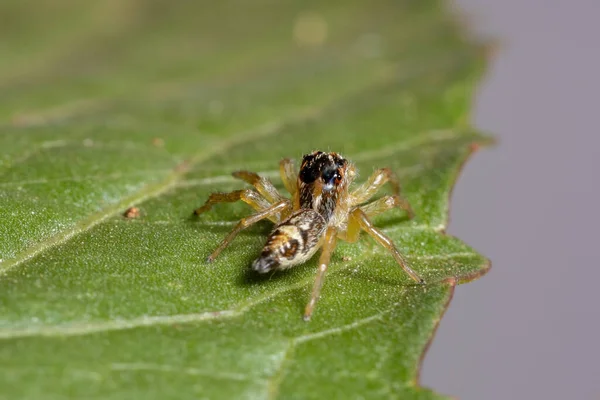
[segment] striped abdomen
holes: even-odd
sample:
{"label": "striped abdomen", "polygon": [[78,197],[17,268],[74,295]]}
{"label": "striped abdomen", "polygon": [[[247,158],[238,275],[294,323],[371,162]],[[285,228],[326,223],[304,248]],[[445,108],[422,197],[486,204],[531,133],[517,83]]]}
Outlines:
{"label": "striped abdomen", "polygon": [[300,209],[292,214],[289,218],[276,226],[270,235],[261,253],[260,257],[253,262],[252,268],[260,273],[265,273],[275,269],[285,269],[301,263],[309,259],[316,251],[319,247],[318,245],[326,227],[326,223],[323,217],[318,213],[312,209]]}

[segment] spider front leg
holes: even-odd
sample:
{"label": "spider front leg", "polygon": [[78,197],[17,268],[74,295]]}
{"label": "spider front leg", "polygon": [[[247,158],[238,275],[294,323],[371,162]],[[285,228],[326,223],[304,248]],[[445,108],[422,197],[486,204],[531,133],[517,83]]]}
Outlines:
{"label": "spider front leg", "polygon": [[[422,284],[425,282],[416,272],[409,267],[407,262],[398,250],[391,239],[380,230],[375,227],[361,208],[355,208],[350,215],[349,228],[352,227],[356,230],[356,225],[366,232],[381,245],[389,251],[404,271],[415,281]],[[358,232],[355,231],[353,235],[358,236]]]}
{"label": "spider front leg", "polygon": [[[210,210],[214,204],[225,202],[235,202],[241,200],[248,204],[256,210],[260,211],[268,208],[271,204],[260,195],[254,191],[249,189],[238,190],[228,193],[212,193],[204,204],[193,212],[197,215]],[[271,219],[276,223],[278,219]]]}
{"label": "spider front leg", "polygon": [[414,212],[411,207],[407,200],[403,198],[398,195],[392,195],[390,196],[385,196],[377,200],[365,205],[360,207],[365,213],[368,217],[372,217],[380,214],[391,209],[398,207],[407,212],[410,219],[414,218]]}
{"label": "spider front leg", "polygon": [[319,264],[316,279],[313,288],[310,300],[305,308],[303,319],[306,321],[310,320],[316,304],[320,295],[321,289],[324,281],[324,277],[333,252],[336,246],[337,232],[336,228],[330,226],[326,231],[321,254],[319,260]]}
{"label": "spider front leg", "polygon": [[237,171],[232,173],[233,177],[240,179],[250,184],[255,187],[258,192],[267,200],[271,203],[277,202],[282,200],[283,198],[278,191],[270,181],[266,178],[262,177],[257,174],[253,172],[243,170],[241,171]]}
{"label": "spider front leg", "polygon": [[367,181],[360,186],[351,194],[353,199],[353,204],[358,205],[364,203],[374,196],[383,185],[389,182],[391,184],[394,194],[406,204],[410,210],[410,207],[407,201],[400,196],[400,184],[397,177],[390,168],[383,168],[374,172],[367,180]]}
{"label": "spider front leg", "polygon": [[240,231],[266,218],[272,217],[279,213],[281,213],[287,208],[289,208],[289,202],[284,200],[272,205],[266,209],[258,212],[248,217],[241,219],[235,227],[214,251],[208,257],[207,261],[211,262],[230,244]]}

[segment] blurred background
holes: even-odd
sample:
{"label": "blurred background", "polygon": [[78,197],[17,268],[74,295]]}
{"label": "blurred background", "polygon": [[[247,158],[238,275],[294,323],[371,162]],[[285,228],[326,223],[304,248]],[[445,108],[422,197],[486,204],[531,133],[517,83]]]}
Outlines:
{"label": "blurred background", "polygon": [[481,150],[468,163],[454,190],[449,233],[459,237],[492,259],[492,269],[482,280],[457,288],[452,304],[443,319],[423,366],[421,383],[462,399],[599,399],[600,315],[597,285],[600,278],[600,262],[598,258],[598,212],[600,157],[599,119],[600,67],[600,2],[593,0],[455,0],[455,6],[466,15],[476,33],[497,38],[499,46],[475,99],[472,120],[477,127],[494,134],[500,142],[495,148]]}

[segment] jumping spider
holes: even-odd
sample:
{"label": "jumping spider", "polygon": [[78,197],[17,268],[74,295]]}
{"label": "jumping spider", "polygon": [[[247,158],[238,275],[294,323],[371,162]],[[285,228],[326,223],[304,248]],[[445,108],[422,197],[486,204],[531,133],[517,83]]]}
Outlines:
{"label": "jumping spider", "polygon": [[[283,159],[280,163],[280,173],[284,186],[291,195],[291,199],[283,197],[268,179],[247,171],[234,171],[233,176],[251,184],[255,189],[238,190],[228,193],[213,193],[202,207],[195,210],[197,215],[209,210],[216,203],[242,200],[255,209],[256,213],[241,220],[207,259],[211,263],[232,241],[241,230],[263,219],[269,219],[276,224],[259,257],[252,263],[252,268],[259,273],[288,268],[303,263],[313,256],[319,248],[323,248],[319,261],[319,266],[311,297],[304,311],[304,320],[310,320],[321,290],[325,273],[338,238],[350,242],[356,242],[362,229],[390,252],[398,263],[409,276],[419,283],[425,283],[408,265],[389,237],[373,225],[369,218],[396,207],[404,209],[412,219],[413,213],[408,202],[400,196],[399,181],[389,168],[378,169],[365,182],[350,193],[349,188],[357,173],[355,166],[336,152],[328,153],[317,151],[304,156],[298,175],[291,160]],[[366,204],[387,181],[391,183],[395,193]]]}

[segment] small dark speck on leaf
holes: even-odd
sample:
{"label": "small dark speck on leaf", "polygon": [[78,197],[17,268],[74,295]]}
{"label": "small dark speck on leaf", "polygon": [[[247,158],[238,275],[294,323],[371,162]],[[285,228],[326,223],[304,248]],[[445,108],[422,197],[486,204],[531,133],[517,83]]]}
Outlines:
{"label": "small dark speck on leaf", "polygon": [[140,209],[136,207],[129,207],[123,214],[123,216],[128,219],[139,218],[141,214]]}

